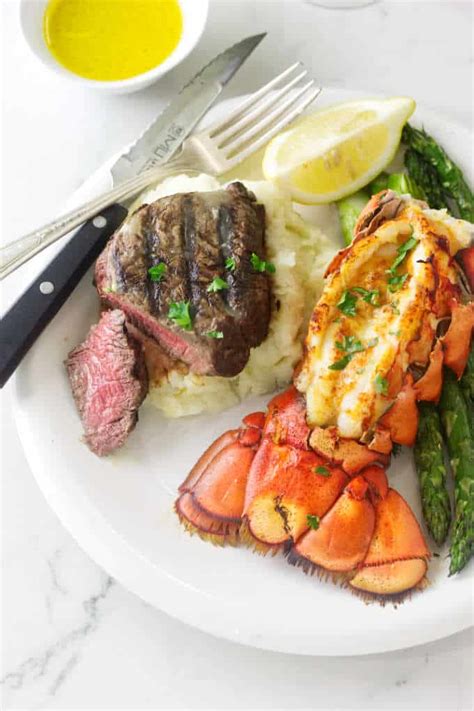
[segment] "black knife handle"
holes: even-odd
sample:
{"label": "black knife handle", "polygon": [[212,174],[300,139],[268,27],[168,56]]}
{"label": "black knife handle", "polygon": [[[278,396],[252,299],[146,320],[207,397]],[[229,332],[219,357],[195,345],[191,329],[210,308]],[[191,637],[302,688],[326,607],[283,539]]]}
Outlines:
{"label": "black knife handle", "polygon": [[118,203],[104,210],[97,216],[84,224],[4,316],[0,323],[0,389],[6,383],[30,348],[73,291],[80,280],[101,252],[109,238],[127,216],[127,210]]}

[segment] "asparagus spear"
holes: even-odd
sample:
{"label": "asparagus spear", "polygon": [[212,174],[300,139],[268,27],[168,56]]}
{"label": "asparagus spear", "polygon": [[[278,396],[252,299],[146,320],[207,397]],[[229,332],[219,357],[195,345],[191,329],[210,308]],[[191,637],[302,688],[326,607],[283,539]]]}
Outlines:
{"label": "asparagus spear", "polygon": [[393,173],[388,176],[388,187],[401,195],[408,194],[417,199],[425,199],[425,193],[419,186],[408,174],[402,173]]}
{"label": "asparagus spear", "polygon": [[374,195],[388,187],[388,182],[389,176],[387,172],[382,172],[367,186],[368,192],[369,190],[370,195]]}
{"label": "asparagus spear", "polygon": [[[415,465],[420,482],[420,491],[423,515],[428,529],[435,542],[439,545],[443,544],[447,537],[451,520],[451,512],[450,501],[446,483],[446,472],[443,453],[443,439],[441,431],[441,421],[436,406],[430,403],[419,403],[419,422],[417,438],[414,449]],[[433,202],[420,187],[417,180],[411,171],[408,175],[400,174],[392,174],[389,179],[389,186],[400,193],[409,192],[415,197],[427,199],[433,207]],[[410,165],[410,160],[405,156],[406,166]],[[425,163],[422,168],[432,170]],[[420,164],[415,154],[416,166]]]}
{"label": "asparagus spear", "polygon": [[412,149],[430,166],[436,171],[443,192],[452,198],[457,204],[461,217],[470,221],[474,221],[474,197],[464,178],[461,170],[449,157],[443,149],[423,130],[419,130],[406,123],[402,135],[402,140],[408,147]]}
{"label": "asparagus spear", "polygon": [[474,341],[473,339],[466,367],[460,381],[460,385],[467,405],[470,417],[469,419],[471,427],[471,437],[474,438]]}
{"label": "asparagus spear", "polygon": [[474,552],[474,442],[471,429],[469,409],[463,395],[462,390],[454,375],[449,369],[445,369],[443,387],[439,405],[440,414],[455,480],[455,517],[450,552],[451,559],[449,575],[457,573],[465,566]]}
{"label": "asparagus spear", "polygon": [[348,245],[352,242],[355,225],[360,213],[368,201],[371,195],[389,187],[402,194],[409,193],[416,197],[424,197],[423,193],[407,175],[400,173],[390,175],[383,172],[369,184],[365,190],[361,190],[339,201],[337,204],[342,232],[345,244]]}
{"label": "asparagus spear", "polygon": [[417,152],[410,148],[405,151],[404,162],[409,176],[424,190],[425,198],[431,207],[437,209],[448,207],[443,191],[436,172]]}
{"label": "asparagus spear", "polygon": [[464,394],[465,398],[469,401],[474,405],[474,342],[473,340],[468,358],[467,364],[461,379],[460,384]]}
{"label": "asparagus spear", "polygon": [[451,519],[450,501],[446,485],[446,475],[444,462],[440,418],[436,406],[431,403],[420,403],[419,409],[420,415],[418,432],[414,450],[415,463],[420,483],[420,489],[423,515],[429,531],[435,542],[439,545],[443,544],[447,536]]}
{"label": "asparagus spear", "polygon": [[360,213],[368,201],[371,196],[366,192],[361,190],[339,201],[337,205],[343,237],[345,244],[348,245],[352,242],[355,226]]}

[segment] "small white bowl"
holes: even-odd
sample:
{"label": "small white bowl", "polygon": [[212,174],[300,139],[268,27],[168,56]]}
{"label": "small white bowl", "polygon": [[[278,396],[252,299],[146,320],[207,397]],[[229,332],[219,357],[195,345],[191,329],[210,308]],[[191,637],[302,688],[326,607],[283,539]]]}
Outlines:
{"label": "small white bowl", "polygon": [[46,5],[48,0],[20,0],[20,24],[25,39],[32,52],[47,67],[65,78],[70,79],[81,85],[110,93],[126,93],[133,92],[148,86],[167,73],[184,59],[198,43],[206,24],[208,12],[209,0],[178,0],[183,18],[183,31],[179,42],[174,51],[159,65],[148,71],[125,80],[111,81],[97,81],[81,77],[62,66],[54,57],[49,50],[45,42],[43,32],[43,18]]}

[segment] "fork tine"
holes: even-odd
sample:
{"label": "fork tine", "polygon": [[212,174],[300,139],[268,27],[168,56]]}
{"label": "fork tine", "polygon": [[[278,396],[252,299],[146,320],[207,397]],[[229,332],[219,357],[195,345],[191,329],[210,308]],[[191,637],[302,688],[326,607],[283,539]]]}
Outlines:
{"label": "fork tine", "polygon": [[229,157],[236,153],[260,133],[264,131],[301,98],[314,84],[314,80],[312,80],[296,91],[296,94],[291,94],[282,102],[281,102],[259,122],[255,123],[245,132],[241,134],[233,141],[226,146],[224,153]]}
{"label": "fork tine", "polygon": [[294,71],[298,67],[302,67],[301,62],[296,62],[261,88],[252,94],[246,99],[232,112],[223,119],[218,120],[207,129],[206,133],[210,138],[214,138],[219,133],[227,128],[229,124],[240,118],[241,114],[250,108],[261,98],[269,92],[281,81]]}
{"label": "fork tine", "polygon": [[289,90],[299,82],[307,75],[307,71],[303,70],[281,88],[270,93],[257,102],[253,108],[245,113],[240,120],[230,126],[219,135],[217,137],[219,149],[223,148],[234,138],[241,133],[249,126],[255,124],[259,117],[265,112],[280,101],[282,97],[288,94]]}
{"label": "fork tine", "polygon": [[237,152],[234,150],[233,154],[227,156],[227,170],[230,170],[233,166],[238,164],[263,146],[281,130],[289,124],[313,102],[321,92],[321,87],[315,87],[312,92],[290,111],[286,113],[264,133],[242,150]]}

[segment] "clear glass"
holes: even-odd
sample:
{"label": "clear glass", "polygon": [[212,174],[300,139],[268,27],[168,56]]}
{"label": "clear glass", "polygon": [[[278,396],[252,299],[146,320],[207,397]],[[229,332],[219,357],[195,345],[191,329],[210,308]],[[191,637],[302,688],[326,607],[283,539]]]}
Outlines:
{"label": "clear glass", "polygon": [[333,9],[347,9],[360,8],[374,4],[378,0],[306,0],[306,2],[326,8]]}

